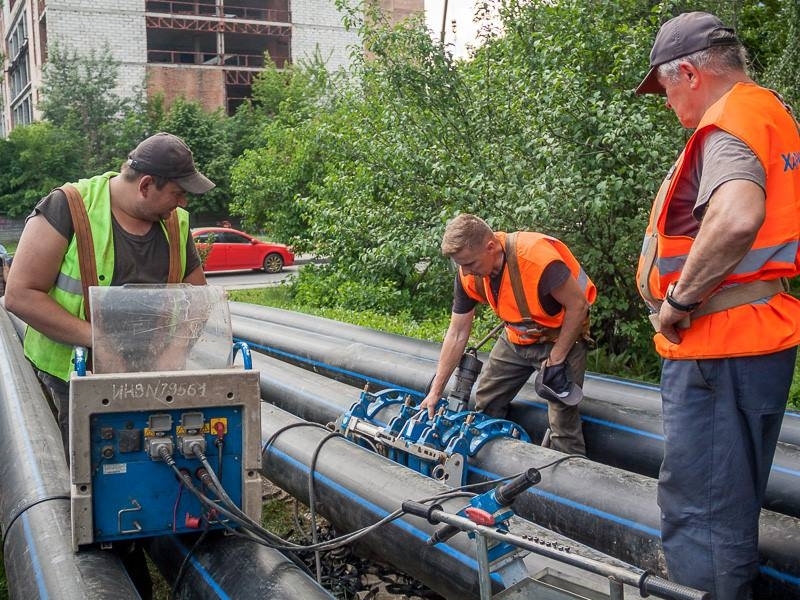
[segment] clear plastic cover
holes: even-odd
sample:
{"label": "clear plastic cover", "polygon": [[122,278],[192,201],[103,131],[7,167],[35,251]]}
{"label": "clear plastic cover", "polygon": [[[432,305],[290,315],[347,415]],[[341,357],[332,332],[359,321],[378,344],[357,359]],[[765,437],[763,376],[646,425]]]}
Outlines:
{"label": "clear plastic cover", "polygon": [[93,344],[92,353],[92,372],[97,373],[111,373],[192,370],[230,367],[232,363],[232,337],[229,308],[224,290],[216,286],[195,286],[186,284],[136,285],[90,287],[89,294]]}

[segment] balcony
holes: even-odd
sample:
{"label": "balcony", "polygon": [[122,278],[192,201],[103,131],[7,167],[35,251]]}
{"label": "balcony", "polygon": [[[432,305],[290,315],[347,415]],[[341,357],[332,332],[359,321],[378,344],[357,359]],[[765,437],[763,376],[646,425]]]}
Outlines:
{"label": "balcony", "polygon": [[280,23],[289,23],[291,18],[287,3],[278,3],[285,4],[286,8],[268,8],[232,3],[219,6],[213,1],[148,0],[144,3],[146,12],[163,16],[179,16],[184,17],[189,16],[224,19],[237,19],[253,21]]}

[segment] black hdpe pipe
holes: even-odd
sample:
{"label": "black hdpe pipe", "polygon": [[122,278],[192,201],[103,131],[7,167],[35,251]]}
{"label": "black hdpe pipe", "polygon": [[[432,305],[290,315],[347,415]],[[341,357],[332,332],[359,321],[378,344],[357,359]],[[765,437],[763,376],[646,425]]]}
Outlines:
{"label": "black hdpe pipe", "polygon": [[40,598],[135,599],[139,596],[118,557],[112,553],[99,550],[73,551],[70,526],[70,483],[60,433],[45,396],[29,363],[25,358],[13,324],[4,308],[0,308],[0,457],[0,518],[3,534],[3,557],[8,590],[11,598]]}
{"label": "black hdpe pipe", "polygon": [[[544,472],[542,482],[518,497],[513,507],[520,516],[625,561],[664,575],[664,563],[660,540],[660,514],[656,501],[656,480],[583,459],[574,458]],[[253,368],[259,371],[262,398],[288,411],[323,424],[331,423],[357,400],[359,391],[355,388],[274,358],[253,353]],[[800,520],[770,511],[762,511],[760,549],[763,574],[759,598],[800,599],[800,565],[796,559],[800,550]],[[515,440],[496,440],[486,444],[468,463],[468,481],[472,483],[513,475],[533,466],[538,467],[564,457],[561,453]],[[386,423],[393,415],[388,408],[378,418]],[[360,465],[354,465],[355,480],[363,475]]]}
{"label": "black hdpe pipe", "polygon": [[[353,342],[369,345],[431,361],[437,363],[441,345],[435,343],[305,314],[281,309],[238,302],[229,302],[232,316],[240,316],[264,322],[282,324],[293,328],[322,334]],[[661,401],[658,386],[590,372],[586,374],[584,394],[591,399],[600,400],[627,407],[633,412],[641,410],[648,413],[658,414],[660,422]],[[800,412],[787,410],[779,437],[781,442],[800,446]],[[530,392],[524,395],[528,398],[538,399],[531,387]],[[653,430],[660,436],[661,428],[660,423]],[[483,361],[488,354],[481,354]],[[542,427],[539,437],[545,431]]]}
{"label": "black hdpe pipe", "polygon": [[[309,477],[313,467],[316,510],[328,519],[340,533],[358,530],[376,523],[399,508],[408,499],[419,501],[452,491],[446,486],[336,436],[332,437],[327,429],[313,425],[276,407],[265,404],[262,408],[262,438],[265,442],[261,472],[277,485],[309,504]],[[463,599],[479,597],[478,564],[474,542],[464,534],[457,534],[446,543],[432,545],[427,542],[441,526],[410,516],[406,516],[370,532],[356,542],[360,552],[391,564],[409,574],[446,598]],[[622,567],[639,577],[646,575],[644,570],[618,561],[522,519],[514,518],[512,525],[514,534],[538,540],[547,548],[570,547],[547,556],[531,554],[525,558],[525,566],[531,577],[543,572],[558,573],[562,581],[577,585],[608,594],[608,578],[575,567],[587,559],[615,568]],[[455,513],[468,502],[465,498],[448,498],[437,502],[449,514]],[[504,586],[498,576],[492,578],[492,590],[498,593]],[[628,587],[624,598],[640,597],[639,590]],[[572,563],[553,560],[553,554],[557,554]]]}
{"label": "black hdpe pipe", "polygon": [[332,595],[319,585],[313,578],[280,552],[248,540],[225,535],[217,530],[201,540],[198,535],[162,536],[145,540],[145,548],[173,590],[175,600],[214,599],[222,598],[248,600],[260,598],[274,600],[314,600],[333,599]]}
{"label": "black hdpe pipe", "polygon": [[[24,335],[24,324],[0,307],[0,456],[4,457],[0,465],[0,518],[4,535],[3,557],[10,598],[135,599],[139,596],[116,553],[88,548],[73,552],[70,522],[70,482],[60,432],[35,373],[23,354],[19,336]],[[188,556],[175,597],[203,600],[269,598],[292,600],[299,598],[333,598],[310,577],[279,552],[245,540],[215,535],[192,551],[191,544],[173,535],[144,541],[154,562],[172,585],[184,559]]]}
{"label": "black hdpe pipe", "polygon": [[[307,329],[300,329],[274,322],[262,322],[252,317],[238,314],[244,309],[233,302],[236,312],[231,311],[234,337],[248,342],[253,349],[353,385],[369,385],[372,390],[394,387],[420,398],[435,372],[436,359],[425,358],[336,337]],[[634,385],[618,385],[616,380],[605,378],[594,382],[581,404],[581,413],[588,456],[595,461],[656,479],[663,454],[663,435],[661,431],[661,411],[652,407],[652,399],[637,402]],[[765,508],[800,518],[800,447],[780,442],[777,448],[765,499]],[[512,403],[508,418],[522,426],[536,442],[541,439],[547,426],[546,403],[537,396],[531,383],[527,383]],[[257,314],[260,307],[246,310],[248,315]],[[315,321],[320,328],[329,320]],[[405,349],[416,340],[399,345]],[[388,335],[388,341],[400,337]],[[333,332],[340,330],[342,326],[336,325]]]}

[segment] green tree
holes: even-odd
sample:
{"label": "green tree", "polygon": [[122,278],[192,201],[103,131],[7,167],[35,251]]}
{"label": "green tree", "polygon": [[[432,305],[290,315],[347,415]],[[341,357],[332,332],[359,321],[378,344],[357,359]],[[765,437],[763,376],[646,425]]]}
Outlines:
{"label": "green tree", "polygon": [[[207,112],[196,102],[178,98],[155,124],[155,128],[181,137],[192,150],[196,166],[217,185],[208,193],[193,198],[189,207],[193,214],[203,213],[208,215],[223,216],[228,214],[230,170],[233,158],[231,152],[226,117],[222,111]],[[160,100],[154,104],[154,112],[160,111]]]}
{"label": "green tree", "polygon": [[[265,71],[254,86],[254,98],[229,122],[228,140],[238,156],[231,174],[232,209],[253,227],[331,257],[329,266],[304,270],[292,292],[301,300],[316,304],[380,310],[416,317],[448,312],[453,272],[438,250],[446,220],[461,211],[478,212],[498,230],[534,229],[560,237],[575,251],[601,292],[593,311],[594,333],[603,349],[640,373],[657,368],[650,341],[651,333],[634,286],[634,271],[652,197],[687,136],[659,98],[634,96],[633,90],[647,69],[648,51],[659,25],[682,10],[696,9],[694,2],[637,0],[601,3],[584,0],[504,0],[496,4],[503,32],[486,24],[485,43],[469,61],[454,60],[447,49],[434,42],[420,19],[390,26],[374,3],[336,0],[346,25],[357,29],[364,46],[353,49],[353,78],[327,77],[318,63]],[[756,60],[756,75],[796,91],[797,7],[790,3],[720,0],[706,6],[737,27]]]}
{"label": "green tree", "polygon": [[798,57],[800,57],[800,2],[776,0],[767,4],[774,7],[771,18],[755,20],[754,27],[762,34],[756,38],[772,40],[769,54],[761,59],[763,83],[779,91],[795,110],[795,115],[800,114],[800,68],[798,68]]}
{"label": "green tree", "polygon": [[534,229],[555,235],[571,245],[603,292],[595,311],[596,333],[607,348],[620,353],[638,339],[642,349],[648,336],[643,311],[633,288],[633,274],[650,199],[659,181],[651,174],[665,172],[680,143],[681,133],[666,125],[668,115],[653,103],[634,98],[632,90],[646,68],[647,48],[658,18],[646,6],[633,0],[609,6],[583,2],[506,2],[501,10],[506,35],[490,41],[469,63],[456,61],[416,22],[389,27],[376,12],[359,21],[360,5],[346,15],[347,22],[359,27],[366,49],[358,64],[359,85],[342,92],[334,110],[318,122],[315,137],[325,175],[314,180],[304,204],[314,245],[332,257],[327,287],[301,279],[298,292],[337,300],[356,309],[361,302],[416,314],[449,309],[452,272],[437,248],[446,221],[461,210],[481,214],[497,229]]}
{"label": "green tree", "polygon": [[82,141],[71,133],[46,122],[41,122],[13,129],[7,139],[0,139],[0,164],[4,165],[0,172],[0,213],[12,218],[20,218],[26,216],[40,199],[56,187],[67,181],[73,181],[82,176],[79,165],[74,164],[70,158],[81,153]]}
{"label": "green tree", "polygon": [[323,178],[325,161],[321,154],[319,136],[322,125],[333,110],[333,88],[342,76],[328,74],[318,53],[312,60],[278,70],[273,63],[260,74],[254,82],[252,102],[240,108],[234,119],[240,131],[246,131],[246,148],[236,162],[231,174],[232,212],[242,216],[249,227],[265,232],[273,239],[292,243],[296,249],[309,250],[308,222],[305,215],[304,201],[309,195],[311,187]]}
{"label": "green tree", "polygon": [[44,68],[42,91],[42,99],[38,107],[46,120],[82,141],[79,152],[68,158],[75,164],[81,166],[84,173],[93,173],[111,169],[116,170],[128,151],[142,138],[147,127],[141,92],[134,97],[122,96],[116,90],[119,72],[119,63],[113,59],[107,46],[101,51],[92,50],[86,54],[54,43],[48,49],[48,61]]}

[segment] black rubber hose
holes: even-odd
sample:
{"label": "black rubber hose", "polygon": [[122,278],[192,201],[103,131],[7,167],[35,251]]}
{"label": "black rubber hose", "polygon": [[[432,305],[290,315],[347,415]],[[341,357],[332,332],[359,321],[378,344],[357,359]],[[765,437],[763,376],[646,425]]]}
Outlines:
{"label": "black rubber hose", "polygon": [[509,506],[519,494],[541,481],[541,473],[536,469],[531,467],[510,481],[497,488],[495,492],[495,500],[502,506]]}

